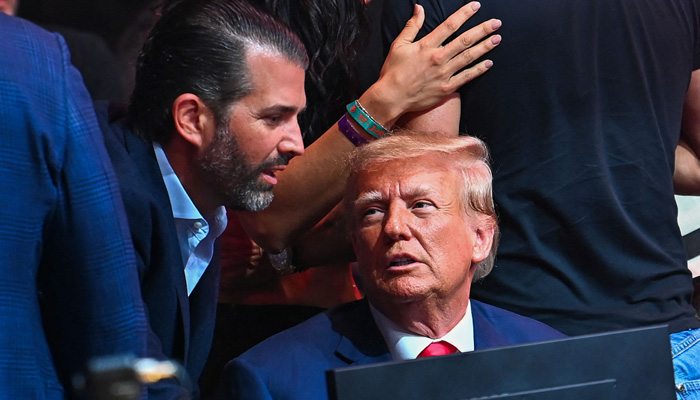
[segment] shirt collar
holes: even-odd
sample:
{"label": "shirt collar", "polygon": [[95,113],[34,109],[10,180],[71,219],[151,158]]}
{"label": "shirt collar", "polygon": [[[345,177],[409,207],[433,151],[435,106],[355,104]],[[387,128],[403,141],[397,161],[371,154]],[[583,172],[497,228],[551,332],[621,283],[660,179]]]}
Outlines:
{"label": "shirt collar", "polygon": [[164,151],[160,145],[154,143],[153,145],[158,164],[169,196],[174,218],[179,219],[189,219],[193,220],[204,219],[190,198],[170,164]]}
{"label": "shirt collar", "polygon": [[370,304],[370,310],[375,321],[381,333],[394,360],[408,360],[413,359],[432,342],[444,340],[456,347],[461,352],[474,351],[474,332],[471,308],[471,303],[469,302],[464,316],[453,329],[441,338],[433,339],[427,337],[416,335],[404,329],[385,316]]}
{"label": "shirt collar", "polygon": [[212,212],[212,216],[206,219],[210,225],[210,233],[214,238],[218,238],[222,234],[225,229],[227,225],[227,215],[225,206],[220,206]]}

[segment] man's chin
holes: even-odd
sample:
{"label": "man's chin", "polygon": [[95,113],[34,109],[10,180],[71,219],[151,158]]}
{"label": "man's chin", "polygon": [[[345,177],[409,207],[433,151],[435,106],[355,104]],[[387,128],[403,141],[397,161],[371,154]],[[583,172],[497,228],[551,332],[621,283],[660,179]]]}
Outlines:
{"label": "man's chin", "polygon": [[382,285],[376,289],[378,295],[382,296],[388,301],[396,303],[407,303],[419,301],[422,301],[429,297],[433,291],[429,287],[425,287],[421,282],[408,282],[405,280],[402,282],[398,282],[394,281],[384,285]]}
{"label": "man's chin", "polygon": [[241,198],[230,199],[225,206],[230,209],[237,211],[247,211],[254,212],[263,210],[269,206],[272,203],[274,196],[271,190],[269,191],[265,191],[253,193],[248,193]]}

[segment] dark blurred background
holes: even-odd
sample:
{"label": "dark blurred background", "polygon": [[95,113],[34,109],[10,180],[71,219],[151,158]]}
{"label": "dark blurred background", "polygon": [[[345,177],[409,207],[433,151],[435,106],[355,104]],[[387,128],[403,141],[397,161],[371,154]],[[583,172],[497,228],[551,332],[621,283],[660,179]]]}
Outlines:
{"label": "dark blurred background", "polygon": [[19,6],[16,15],[36,23],[48,29],[62,34],[66,40],[72,55],[72,61],[82,73],[88,89],[95,100],[127,101],[133,79],[134,63],[142,42],[156,18],[155,9],[162,0],[18,0]]}

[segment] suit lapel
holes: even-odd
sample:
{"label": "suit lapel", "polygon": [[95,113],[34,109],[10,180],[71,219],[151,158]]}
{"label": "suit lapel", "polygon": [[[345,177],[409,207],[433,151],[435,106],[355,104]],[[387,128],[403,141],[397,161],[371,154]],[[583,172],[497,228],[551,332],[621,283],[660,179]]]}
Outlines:
{"label": "suit lapel", "polygon": [[199,375],[204,367],[206,361],[212,344],[214,329],[214,325],[212,322],[216,320],[216,313],[219,288],[220,274],[220,243],[218,239],[214,244],[214,250],[212,260],[206,269],[189,297],[190,315],[191,333],[189,365],[191,372]]}
{"label": "suit lapel", "polygon": [[168,274],[171,278],[177,299],[184,332],[184,362],[187,363],[190,339],[190,307],[181,255],[170,201],[156,157],[151,143],[147,142],[132,134],[126,133],[124,137],[126,149],[144,178],[150,186],[150,194],[164,217],[161,225],[166,229],[160,234],[171,237],[165,243],[173,243],[173,247],[164,250],[171,253],[165,258],[172,261],[167,263],[167,267],[171,269]]}
{"label": "suit lapel", "polygon": [[509,342],[486,315],[483,303],[470,299],[474,328],[474,336],[475,350],[508,345]]}
{"label": "suit lapel", "polygon": [[348,364],[366,364],[392,360],[384,339],[372,318],[367,299],[363,299],[355,302],[349,303],[340,308],[338,312],[331,312],[329,316],[331,320],[333,330],[341,336],[335,351],[336,357]]}
{"label": "suit lapel", "polygon": [[[388,361],[392,359],[385,342],[371,314],[368,301],[364,299],[346,304],[328,314],[332,324],[332,329],[340,335],[339,341],[334,356],[349,364],[367,364],[377,362]],[[510,343],[506,336],[498,330],[497,326],[488,318],[485,304],[470,299],[474,328],[474,336],[475,350],[494,347],[505,346]]]}

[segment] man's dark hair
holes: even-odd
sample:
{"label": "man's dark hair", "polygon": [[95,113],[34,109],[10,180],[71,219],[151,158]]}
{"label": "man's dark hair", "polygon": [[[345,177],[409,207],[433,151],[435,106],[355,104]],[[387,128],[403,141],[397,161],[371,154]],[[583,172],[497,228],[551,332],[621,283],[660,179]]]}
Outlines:
{"label": "man's dark hair", "polygon": [[214,114],[218,124],[226,123],[228,111],[233,104],[252,90],[246,60],[246,51],[254,46],[277,53],[305,69],[308,65],[308,58],[302,42],[285,25],[241,0],[183,0],[170,2],[164,7],[163,15],[154,26],[142,49],[137,62],[135,84],[129,107],[129,120],[135,132],[145,138],[161,144],[166,144],[174,134],[172,107],[174,100],[183,93],[192,93],[199,97]]}

